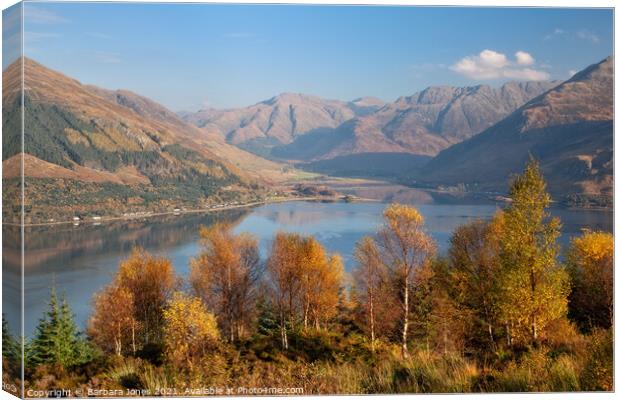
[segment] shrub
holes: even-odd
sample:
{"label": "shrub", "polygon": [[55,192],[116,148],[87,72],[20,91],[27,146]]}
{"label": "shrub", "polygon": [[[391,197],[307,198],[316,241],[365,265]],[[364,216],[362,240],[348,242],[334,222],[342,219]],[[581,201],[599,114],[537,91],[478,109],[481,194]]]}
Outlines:
{"label": "shrub", "polygon": [[584,369],[581,375],[580,380],[582,390],[591,391],[613,391],[613,339],[611,330],[603,331],[597,329],[590,337],[590,342],[587,348],[588,357],[585,362]]}

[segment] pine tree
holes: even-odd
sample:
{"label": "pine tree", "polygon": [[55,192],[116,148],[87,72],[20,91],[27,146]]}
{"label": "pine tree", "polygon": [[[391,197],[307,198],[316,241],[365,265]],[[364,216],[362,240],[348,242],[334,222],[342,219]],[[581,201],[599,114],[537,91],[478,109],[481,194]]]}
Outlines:
{"label": "pine tree", "polygon": [[272,335],[277,332],[279,327],[278,323],[278,319],[276,314],[274,305],[269,300],[264,298],[260,298],[257,302],[257,332],[262,335]]}
{"label": "pine tree", "polygon": [[17,368],[17,364],[20,358],[21,354],[21,350],[19,342],[18,342],[10,331],[8,323],[3,313],[2,318],[2,357],[7,361],[9,366]]}
{"label": "pine tree", "polygon": [[60,301],[53,286],[50,293],[49,309],[40,320],[35,332],[35,336],[28,347],[28,365],[32,367],[41,364],[58,364],[64,367],[70,367],[87,361],[90,356],[90,350],[81,335],[74,321],[73,315],[63,295]]}

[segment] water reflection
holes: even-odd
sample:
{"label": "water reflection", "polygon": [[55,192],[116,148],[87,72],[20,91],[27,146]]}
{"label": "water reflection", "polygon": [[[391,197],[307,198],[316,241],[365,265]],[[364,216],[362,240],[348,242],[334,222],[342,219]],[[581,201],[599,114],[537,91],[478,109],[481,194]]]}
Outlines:
{"label": "water reflection", "polygon": [[[110,281],[119,262],[129,254],[133,246],[140,245],[152,253],[166,256],[171,259],[179,275],[187,276],[189,259],[198,253],[198,229],[200,225],[209,225],[222,220],[234,223],[236,232],[250,232],[258,238],[262,256],[265,257],[274,234],[280,230],[315,235],[329,251],[341,253],[348,271],[354,265],[352,254],[356,243],[362,236],[374,233],[380,224],[385,203],[343,203],[292,202],[264,205],[253,209],[222,212],[217,214],[172,216],[139,221],[122,221],[98,225],[35,227],[26,229],[25,290],[25,332],[29,336],[46,306],[50,286],[55,282],[61,292],[65,293],[80,325],[84,326],[90,311],[91,296]],[[455,227],[475,218],[489,218],[499,207],[494,204],[460,205],[432,204],[416,204],[425,217],[428,230],[436,241],[441,252],[445,252],[449,238]],[[584,227],[612,231],[612,216],[611,212],[553,210],[563,220],[563,234],[560,243],[565,244]],[[12,324],[18,320],[19,314],[9,313],[8,305],[15,307],[10,298],[19,295],[19,249],[7,245],[3,255],[4,275],[16,273],[13,279],[18,285],[4,292],[5,311]],[[15,238],[15,232],[5,227],[5,238]]]}

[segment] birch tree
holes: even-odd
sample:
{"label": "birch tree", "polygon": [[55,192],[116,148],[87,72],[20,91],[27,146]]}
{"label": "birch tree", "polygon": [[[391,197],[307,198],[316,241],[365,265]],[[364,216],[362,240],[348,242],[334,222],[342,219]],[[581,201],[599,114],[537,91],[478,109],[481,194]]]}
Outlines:
{"label": "birch tree", "polygon": [[384,223],[377,235],[377,243],[381,251],[382,258],[388,268],[398,277],[398,281],[401,282],[402,310],[401,350],[403,358],[408,358],[409,354],[407,345],[409,337],[410,298],[411,286],[416,272],[430,260],[435,252],[435,245],[433,241],[424,230],[424,218],[416,208],[399,204],[391,204],[384,212]]}
{"label": "birch tree", "polygon": [[514,179],[510,188],[511,205],[505,209],[500,252],[501,266],[501,291],[499,298],[500,313],[507,322],[507,326],[511,332],[510,343],[513,338],[532,343],[537,343],[541,333],[550,322],[566,315],[569,284],[567,273],[557,262],[559,248],[557,241],[560,234],[560,221],[556,218],[552,218],[547,210],[552,200],[546,189],[546,185],[536,161],[532,159],[527,165],[523,173]]}
{"label": "birch tree", "polygon": [[233,342],[243,337],[251,324],[251,319],[254,314],[257,283],[262,273],[257,243],[256,239],[248,234],[235,235],[232,231],[232,225],[219,223],[208,228],[202,227],[200,233],[202,250],[199,256],[191,261],[190,281],[195,292],[217,316],[228,341]]}
{"label": "birch tree", "polygon": [[370,237],[365,237],[356,245],[355,258],[357,262],[354,272],[355,283],[360,296],[359,300],[363,303],[364,313],[368,321],[368,328],[370,336],[371,346],[373,353],[375,349],[376,331],[376,307],[380,293],[381,286],[386,283],[386,268],[382,261],[379,250],[374,240]]}

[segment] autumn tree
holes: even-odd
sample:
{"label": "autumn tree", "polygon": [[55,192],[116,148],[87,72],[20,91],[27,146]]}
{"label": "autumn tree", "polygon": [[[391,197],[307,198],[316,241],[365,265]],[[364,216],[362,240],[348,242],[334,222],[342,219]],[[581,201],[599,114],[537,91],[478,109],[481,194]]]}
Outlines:
{"label": "autumn tree", "polygon": [[408,358],[407,344],[409,337],[410,298],[411,288],[416,272],[430,261],[435,251],[435,245],[433,241],[424,230],[424,218],[415,207],[398,204],[391,204],[384,212],[384,224],[380,229],[377,235],[377,243],[381,251],[381,257],[384,263],[397,278],[402,296],[401,309],[402,328],[401,333],[401,348],[403,357]]}
{"label": "autumn tree", "polygon": [[577,321],[586,329],[594,327],[611,328],[613,321],[613,235],[605,232],[585,231],[582,236],[574,238],[567,252],[566,261],[568,271],[572,279],[572,289],[569,299],[569,308],[571,317]]}
{"label": "autumn tree", "polygon": [[450,246],[448,251],[449,273],[447,285],[449,286],[450,296],[472,316],[477,332],[486,332],[489,343],[494,345],[496,340],[495,328],[498,310],[496,305],[499,288],[500,252],[501,230],[503,217],[500,211],[490,222],[480,220],[476,220],[456,228],[450,240]]}
{"label": "autumn tree", "polygon": [[356,245],[355,258],[357,262],[354,272],[354,277],[359,298],[358,299],[363,305],[364,309],[364,313],[367,318],[372,350],[374,351],[375,347],[376,331],[376,306],[382,296],[380,292],[382,286],[386,285],[387,277],[387,273],[386,266],[383,264],[379,250],[374,240],[370,237],[365,237]]}
{"label": "autumn tree", "polygon": [[94,343],[106,352],[113,353],[119,356],[128,353],[135,355],[137,350],[137,337],[140,333],[140,324],[136,317],[136,312],[133,295],[127,288],[113,284],[105,288],[99,293],[95,295],[93,302],[93,313],[88,323],[87,333]]}
{"label": "autumn tree", "polygon": [[547,210],[551,200],[538,164],[535,160],[530,160],[523,173],[514,179],[510,188],[511,205],[505,210],[500,248],[501,274],[499,301],[500,312],[509,330],[509,343],[513,338],[536,343],[541,333],[550,322],[566,315],[569,285],[567,273],[557,262],[558,248],[556,241],[560,234],[560,221],[556,218],[551,218]]}
{"label": "autumn tree", "polygon": [[232,231],[232,225],[219,223],[208,228],[201,227],[200,232],[202,251],[200,255],[191,261],[190,281],[196,294],[202,299],[209,308],[215,312],[228,340],[232,342],[242,337],[251,324],[251,318],[254,313],[257,284],[262,272],[257,242],[255,238],[248,234],[235,235]]}
{"label": "autumn tree", "polygon": [[437,258],[423,267],[416,275],[413,296],[416,306],[413,311],[414,319],[418,321],[416,329],[425,335],[428,349],[432,346],[445,354],[451,351],[462,351],[472,327],[472,313],[458,301],[454,293],[454,283],[449,262],[444,258]]}
{"label": "autumn tree", "polygon": [[274,294],[274,302],[277,306],[282,348],[288,349],[288,339],[287,326],[294,324],[293,317],[296,303],[298,299],[301,282],[299,272],[297,267],[299,263],[297,248],[301,237],[298,235],[279,232],[275,236],[267,264],[267,267]]}
{"label": "autumn tree", "polygon": [[319,330],[322,324],[332,319],[337,313],[344,270],[341,258],[337,255],[327,255],[322,245],[313,237],[302,238],[300,245],[297,249],[301,262],[298,269],[300,273],[303,320],[304,328],[308,327],[310,322]]}
{"label": "autumn tree", "polygon": [[188,296],[178,291],[173,296],[163,313],[165,348],[165,353],[167,358],[175,368],[192,371],[211,353],[216,349],[220,338],[215,316],[208,312],[201,299]]}
{"label": "autumn tree", "polygon": [[317,329],[337,314],[340,290],[342,286],[343,270],[342,262],[339,256],[327,254],[322,246],[315,238],[287,233],[278,233],[274,240],[267,265],[270,281],[274,295],[274,302],[278,310],[281,340],[283,348],[288,348],[288,340],[287,327],[294,326],[299,320],[306,329],[312,322]]}
{"label": "autumn tree", "polygon": [[144,345],[150,343],[160,343],[162,339],[162,325],[163,311],[169,298],[180,282],[175,275],[173,267],[169,259],[155,257],[140,248],[135,248],[129,258],[121,262],[119,269],[111,285],[127,292],[127,298],[132,297],[134,318],[140,325],[142,337],[140,342]]}

